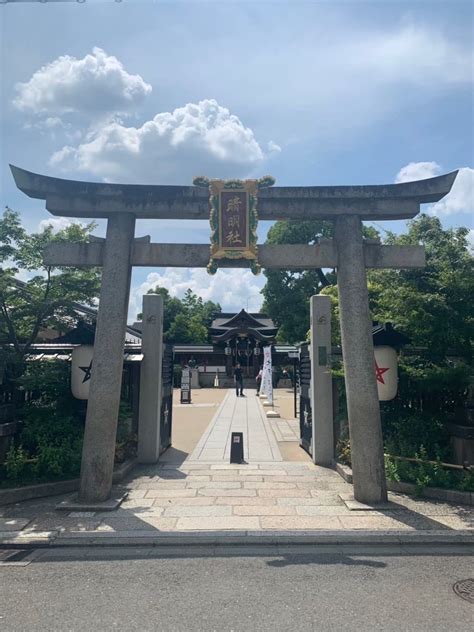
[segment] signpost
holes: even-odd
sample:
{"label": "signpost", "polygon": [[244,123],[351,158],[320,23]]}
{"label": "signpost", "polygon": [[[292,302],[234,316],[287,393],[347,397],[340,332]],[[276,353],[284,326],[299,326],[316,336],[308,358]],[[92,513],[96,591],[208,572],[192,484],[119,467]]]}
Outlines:
{"label": "signpost", "polygon": [[182,370],[181,381],[181,386],[180,403],[191,403],[191,370],[187,367]]}

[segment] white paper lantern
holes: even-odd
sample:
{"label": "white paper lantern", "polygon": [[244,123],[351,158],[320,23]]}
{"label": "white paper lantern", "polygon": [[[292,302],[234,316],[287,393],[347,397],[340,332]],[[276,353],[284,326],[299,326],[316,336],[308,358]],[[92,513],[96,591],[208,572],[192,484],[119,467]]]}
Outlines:
{"label": "white paper lantern", "polygon": [[82,345],[75,348],[72,353],[71,372],[71,388],[73,396],[78,399],[87,400],[89,396],[89,388],[92,369],[93,349],[93,345]]}
{"label": "white paper lantern", "polygon": [[374,346],[375,358],[375,368],[379,401],[388,401],[396,397],[398,385],[398,363],[397,352],[393,347],[387,346]]}

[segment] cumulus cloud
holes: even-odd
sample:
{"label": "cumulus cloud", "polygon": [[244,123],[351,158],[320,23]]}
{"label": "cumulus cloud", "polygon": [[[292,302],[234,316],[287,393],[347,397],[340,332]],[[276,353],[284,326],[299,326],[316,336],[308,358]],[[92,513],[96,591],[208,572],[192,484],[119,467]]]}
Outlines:
{"label": "cumulus cloud", "polygon": [[81,59],[66,55],[60,57],[36,71],[28,81],[16,85],[17,95],[13,101],[14,106],[21,111],[37,114],[48,114],[52,118],[58,115],[72,112],[93,113],[121,112],[139,104],[152,91],[152,87],[144,81],[140,75],[129,74],[117,58],[96,47],[92,52]]}
{"label": "cumulus cloud", "polygon": [[163,272],[153,272],[149,274],[144,282],[132,290],[129,314],[130,320],[134,320],[137,313],[142,311],[142,296],[157,286],[167,288],[173,297],[183,298],[188,287],[205,301],[209,300],[219,303],[224,311],[237,311],[243,308],[258,312],[262,303],[261,289],[265,282],[265,278],[261,276],[256,277],[248,269],[230,269],[220,270],[214,275],[209,275],[205,269],[166,268]]}
{"label": "cumulus cloud", "polygon": [[69,171],[84,171],[109,181],[116,180],[125,180],[129,182],[150,182],[177,183],[189,182],[193,176],[201,173],[215,177],[244,175],[270,155],[281,150],[272,140],[266,153],[257,141],[252,130],[244,125],[238,117],[212,99],[207,99],[196,103],[189,103],[171,112],[161,112],[140,127],[128,127],[116,121],[91,131],[86,142],[75,146],[65,146],[51,157],[51,164]]}
{"label": "cumulus cloud", "polygon": [[441,168],[439,164],[433,161],[431,162],[413,162],[401,168],[396,177],[395,182],[400,183],[425,179],[437,176],[441,173]]}
{"label": "cumulus cloud", "polygon": [[465,167],[460,169],[456,179],[450,192],[445,198],[433,205],[432,210],[436,215],[449,215],[457,213],[467,213],[471,215],[474,213],[474,169]]}
{"label": "cumulus cloud", "polygon": [[57,233],[65,229],[74,224],[81,224],[77,220],[73,221],[65,217],[54,217],[47,219],[41,220],[38,226],[38,231],[43,232],[49,227],[53,228],[53,233]]}
{"label": "cumulus cloud", "polygon": [[[470,214],[474,213],[474,169],[467,167],[460,168],[456,179],[449,194],[441,200],[430,207],[430,212],[437,215],[450,215],[458,213],[466,213]],[[419,180],[439,176],[442,172],[442,168],[437,162],[421,162],[415,163],[413,162],[401,168],[396,177],[395,182],[398,183]]]}
{"label": "cumulus cloud", "polygon": [[474,229],[470,229],[467,237],[470,251],[473,253],[474,253]]}

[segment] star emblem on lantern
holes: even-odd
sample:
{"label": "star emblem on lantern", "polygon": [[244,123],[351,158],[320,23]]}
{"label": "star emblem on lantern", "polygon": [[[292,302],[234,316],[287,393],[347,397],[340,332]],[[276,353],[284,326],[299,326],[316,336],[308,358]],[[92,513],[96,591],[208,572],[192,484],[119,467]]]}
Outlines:
{"label": "star emblem on lantern", "polygon": [[378,366],[377,361],[375,361],[376,380],[382,384],[386,384],[385,383],[383,376],[388,370],[389,372],[389,368],[383,368]]}
{"label": "star emblem on lantern", "polygon": [[82,383],[84,383],[90,380],[91,376],[92,364],[92,359],[90,363],[88,366],[81,367],[80,365],[79,369],[84,372]]}

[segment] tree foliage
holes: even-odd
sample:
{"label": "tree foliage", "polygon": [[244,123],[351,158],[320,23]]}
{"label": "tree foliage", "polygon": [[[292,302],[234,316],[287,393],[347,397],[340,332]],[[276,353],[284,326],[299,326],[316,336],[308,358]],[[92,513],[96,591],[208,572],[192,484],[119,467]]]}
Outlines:
{"label": "tree foliage", "polygon": [[409,223],[408,233],[398,236],[389,233],[385,243],[401,245],[424,245],[426,254],[426,267],[412,270],[392,270],[370,271],[368,276],[373,317],[381,322],[392,321],[411,338],[414,345],[426,347],[430,357],[436,360],[444,358],[449,349],[458,352],[468,360],[472,359],[472,350],[474,319],[474,259],[469,250],[467,238],[468,228],[443,229],[439,218],[423,215]]}
{"label": "tree foliage", "polygon": [[[407,233],[399,235],[388,233],[384,243],[392,245],[424,245],[426,255],[426,267],[403,270],[368,270],[369,306],[374,320],[381,322],[391,322],[410,337],[412,346],[425,348],[424,354],[430,363],[444,360],[448,351],[457,353],[467,361],[471,361],[474,329],[474,259],[469,249],[467,237],[469,232],[466,227],[443,229],[439,218],[421,215],[408,224]],[[321,291],[331,297],[333,310],[333,344],[340,344],[337,285],[332,285]]]}
{"label": "tree foliage", "polygon": [[[266,284],[262,291],[264,298],[262,310],[270,316],[279,327],[278,342],[296,343],[305,340],[309,325],[309,305],[310,297],[335,282],[335,273],[317,269],[298,272],[283,270],[266,270],[264,273],[267,278]],[[276,222],[269,231],[266,244],[316,244],[320,239],[331,238],[333,233],[333,223],[325,221],[294,221],[289,220]],[[372,228],[364,227],[364,233],[366,237],[377,237],[378,233]]]}
{"label": "tree foliage", "polygon": [[[205,301],[200,297],[193,293],[191,289],[187,290],[183,299],[172,297],[167,289],[157,286],[147,293],[152,294],[158,294],[163,296],[164,308],[164,319],[163,328],[165,341],[170,343],[195,344],[202,344],[208,342],[208,329],[215,316],[222,311],[220,305],[211,301]],[[140,313],[137,318],[141,319],[142,315]]]}
{"label": "tree foliage", "polygon": [[[43,251],[49,242],[86,242],[95,226],[94,222],[84,226],[80,224],[73,224],[55,234],[49,225],[44,231],[30,234],[23,227],[18,213],[7,207],[0,221],[0,340],[4,356],[8,355],[19,367],[32,344],[36,341],[41,330],[47,327],[63,332],[77,317],[74,308],[74,302],[92,306],[99,294],[100,278],[99,270],[94,268],[82,269],[45,266],[43,262]],[[17,278],[20,273],[29,279],[23,282]]]}

